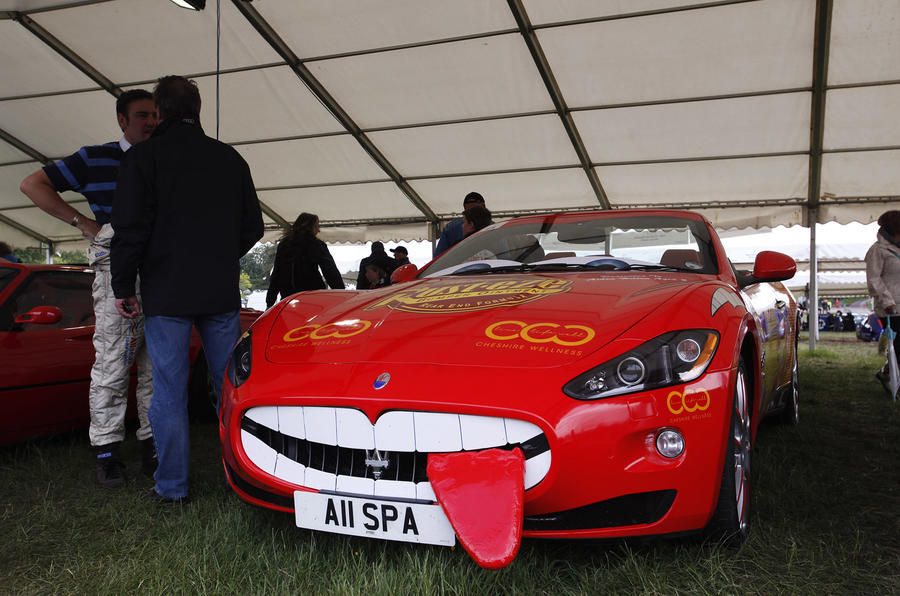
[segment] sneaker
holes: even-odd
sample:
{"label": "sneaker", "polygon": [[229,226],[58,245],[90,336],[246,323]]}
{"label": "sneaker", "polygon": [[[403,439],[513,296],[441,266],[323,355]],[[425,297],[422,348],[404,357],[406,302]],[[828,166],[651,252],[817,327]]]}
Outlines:
{"label": "sneaker", "polygon": [[152,437],[139,441],[141,446],[142,473],[152,478],[158,466],[158,459],[154,441]]}
{"label": "sneaker", "polygon": [[158,494],[155,490],[155,488],[151,488],[148,494],[148,496],[152,502],[161,505],[180,505],[187,504],[190,500],[188,496],[177,498],[169,498]]}
{"label": "sneaker", "polygon": [[94,447],[97,467],[96,474],[98,484],[102,487],[107,488],[121,488],[125,483],[124,464],[119,457],[118,442],[106,445]]}

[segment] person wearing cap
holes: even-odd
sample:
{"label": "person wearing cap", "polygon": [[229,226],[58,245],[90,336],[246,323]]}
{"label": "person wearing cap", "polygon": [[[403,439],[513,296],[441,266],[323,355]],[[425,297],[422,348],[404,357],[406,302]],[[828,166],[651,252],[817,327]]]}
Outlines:
{"label": "person wearing cap", "polygon": [[362,259],[360,263],[356,289],[361,290],[374,288],[366,275],[366,266],[371,263],[377,264],[386,274],[389,278],[390,274],[397,268],[396,261],[386,254],[383,243],[379,241],[372,242],[370,255]]}
{"label": "person wearing cap", "polygon": [[394,259],[396,263],[397,267],[399,267],[410,263],[408,256],[408,250],[403,246],[401,245],[389,250],[394,254]]}
{"label": "person wearing cap", "polygon": [[[436,257],[458,242],[464,237],[463,227],[463,217],[459,217],[450,221],[444,228],[433,252],[433,257]],[[464,198],[463,207],[463,211],[475,205],[485,206],[485,200],[481,194],[473,191],[468,193]]]}

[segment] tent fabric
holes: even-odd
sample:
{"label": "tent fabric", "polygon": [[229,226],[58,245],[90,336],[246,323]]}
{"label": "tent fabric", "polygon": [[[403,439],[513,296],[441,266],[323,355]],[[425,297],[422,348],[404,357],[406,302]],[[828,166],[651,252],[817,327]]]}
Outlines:
{"label": "tent fabric", "polygon": [[[570,0],[561,3],[536,0],[307,0],[303,2],[208,0],[205,11],[187,11],[166,0],[0,0],[0,238],[17,246],[36,246],[44,240],[65,249],[82,244],[74,229],[39,211],[17,188],[26,174],[85,145],[118,139],[113,98],[124,89],[150,88],[159,76],[179,73],[197,81],[204,102],[201,118],[207,132],[231,144],[248,160],[265,213],[269,239],[303,210],[320,214],[323,238],[332,242],[432,240],[441,224],[459,213],[465,193],[477,189],[498,218],[533,212],[638,207],[678,207],[701,211],[719,228],[767,228],[825,222],[871,222],[885,209],[900,208],[900,29],[900,3],[893,0]],[[82,196],[68,192],[63,197],[86,214]]]}

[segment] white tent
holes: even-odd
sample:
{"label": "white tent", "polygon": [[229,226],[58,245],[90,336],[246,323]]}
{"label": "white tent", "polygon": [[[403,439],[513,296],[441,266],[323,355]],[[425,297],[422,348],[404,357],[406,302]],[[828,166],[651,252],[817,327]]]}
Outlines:
{"label": "white tent", "polygon": [[[205,11],[187,11],[166,0],[0,0],[0,237],[17,246],[79,243],[75,230],[41,212],[17,189],[22,178],[48,161],[69,154],[80,146],[119,138],[112,101],[124,88],[151,87],[156,77],[174,73],[196,78],[204,100],[202,119],[207,132],[235,146],[249,161],[271,233],[304,210],[320,214],[326,241],[425,240],[460,210],[463,195],[478,189],[498,216],[538,211],[657,206],[699,209],[719,228],[806,225],[818,221],[869,222],[887,208],[900,208],[900,5],[897,0],[309,0],[207,0]],[[68,192],[65,198],[85,213],[88,207],[80,195]]]}

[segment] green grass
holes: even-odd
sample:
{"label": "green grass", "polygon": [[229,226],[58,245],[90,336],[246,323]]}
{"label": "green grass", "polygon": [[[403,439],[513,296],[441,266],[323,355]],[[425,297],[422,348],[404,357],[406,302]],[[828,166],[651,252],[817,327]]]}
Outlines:
{"label": "green grass", "polygon": [[138,445],[130,436],[124,452],[131,474],[126,488],[116,491],[101,490],[92,483],[92,467],[86,434],[82,432],[0,448],[0,593],[29,594],[197,593],[202,594],[555,594],[900,594],[900,403],[892,403],[872,375],[883,361],[874,345],[851,341],[848,334],[824,334],[817,350],[811,354],[801,339],[801,425],[795,428],[763,424],[754,449],[752,535],[739,550],[685,540],[631,541],[524,541],[514,564],[498,572],[479,569],[463,550],[367,540],[298,530],[291,516],[257,508],[242,502],[224,485],[215,426],[195,425],[192,436],[192,503],[182,507],[155,507],[144,498],[152,483],[139,475]]}

